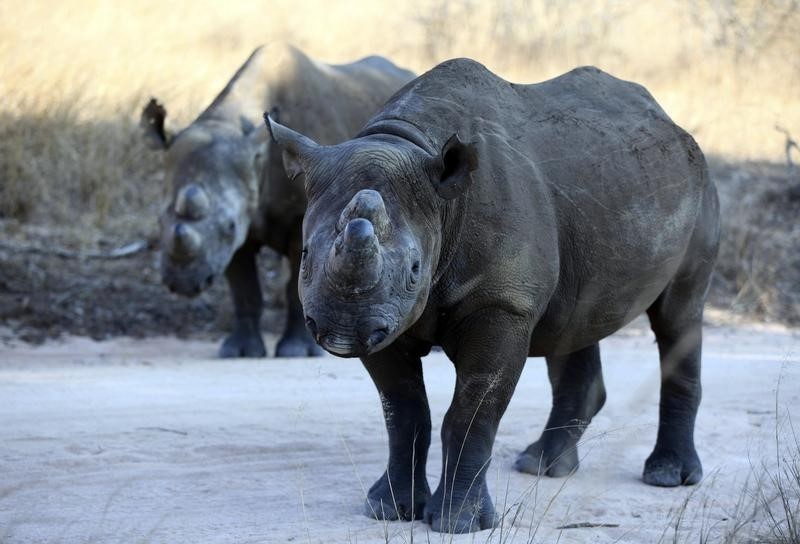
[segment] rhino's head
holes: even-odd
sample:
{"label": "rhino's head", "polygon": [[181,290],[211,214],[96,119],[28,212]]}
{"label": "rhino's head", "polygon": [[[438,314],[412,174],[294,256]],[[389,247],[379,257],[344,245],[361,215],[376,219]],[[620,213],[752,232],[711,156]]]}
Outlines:
{"label": "rhino's head", "polygon": [[152,146],[165,151],[165,180],[171,188],[171,198],[160,216],[161,236],[161,267],[162,281],[171,291],[188,296],[195,296],[211,285],[216,278],[224,272],[234,253],[243,244],[249,229],[254,206],[257,201],[259,177],[262,165],[261,159],[266,143],[262,134],[260,141],[254,135],[252,124],[243,128],[211,123],[193,125],[171,138],[164,130],[165,109],[152,100],[143,113],[142,123]]}
{"label": "rhino's head", "polygon": [[333,354],[347,357],[368,355],[389,345],[419,318],[427,302],[439,261],[446,201],[457,196],[470,184],[470,173],[477,165],[474,148],[452,137],[440,152],[432,153],[404,138],[377,134],[359,138],[334,146],[321,146],[301,135],[268,119],[273,138],[283,149],[284,166],[290,177],[304,178],[308,204],[303,230],[304,245],[301,266],[299,289],[308,328],[322,347]]}

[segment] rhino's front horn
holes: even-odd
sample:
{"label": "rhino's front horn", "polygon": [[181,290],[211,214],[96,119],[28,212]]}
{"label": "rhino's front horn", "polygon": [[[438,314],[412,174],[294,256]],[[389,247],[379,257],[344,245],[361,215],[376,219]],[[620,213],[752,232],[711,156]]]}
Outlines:
{"label": "rhino's front horn", "polygon": [[381,276],[383,261],[379,242],[373,225],[369,220],[362,218],[355,218],[348,222],[343,231],[337,238],[331,250],[328,263],[328,271],[333,281],[349,290],[357,293],[369,290],[377,283]]}
{"label": "rhino's front horn", "polygon": [[368,220],[372,225],[379,240],[385,241],[389,233],[390,227],[389,219],[384,202],[379,192],[371,189],[365,189],[356,193],[340,215],[337,226],[338,230],[342,231],[349,222],[356,218],[363,218]]}
{"label": "rhino's front horn", "polygon": [[200,251],[202,239],[199,233],[192,227],[184,223],[176,223],[173,229],[171,243],[171,254],[176,257],[190,258],[197,255]]}
{"label": "rhino's front horn", "polygon": [[200,219],[206,216],[210,210],[210,202],[206,192],[201,186],[194,184],[189,184],[180,189],[177,195],[175,206],[175,213],[180,217],[195,220]]}

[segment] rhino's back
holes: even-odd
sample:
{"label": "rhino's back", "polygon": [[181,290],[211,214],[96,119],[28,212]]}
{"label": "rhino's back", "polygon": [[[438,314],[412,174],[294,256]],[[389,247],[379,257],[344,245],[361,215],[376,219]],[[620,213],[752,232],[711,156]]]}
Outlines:
{"label": "rhino's back", "polygon": [[710,186],[704,159],[694,140],[671,120],[643,87],[613,77],[595,68],[580,68],[546,82],[528,85],[511,84],[472,60],[458,59],[435,68],[400,91],[376,118],[401,118],[421,128],[435,146],[443,144],[455,132],[478,147],[479,168],[466,198],[468,222],[459,239],[471,241],[455,257],[462,265],[449,285],[470,285],[469,293],[460,287],[456,299],[484,305],[483,295],[507,297],[506,305],[542,316],[533,338],[533,353],[577,349],[614,331],[647,308],[674,275],[684,259],[703,200]]}
{"label": "rhino's back", "polygon": [[534,338],[543,348],[557,341],[574,348],[610,334],[649,307],[684,263],[702,206],[710,204],[706,195],[713,191],[702,152],[690,135],[677,126],[643,87],[613,77],[593,68],[581,68],[539,85],[516,86],[523,102],[536,105],[528,122],[528,153],[532,160],[533,183],[544,186],[556,224],[559,265],[559,277],[547,311]]}
{"label": "rhino's back", "polygon": [[241,122],[241,117],[260,126],[263,111],[271,110],[284,123],[323,143],[335,143],[353,135],[380,106],[399,88],[414,77],[413,73],[398,67],[383,57],[368,57],[348,64],[332,65],[315,61],[290,44],[277,42],[257,47],[207,109],[199,116],[198,121],[219,120],[227,122]]}

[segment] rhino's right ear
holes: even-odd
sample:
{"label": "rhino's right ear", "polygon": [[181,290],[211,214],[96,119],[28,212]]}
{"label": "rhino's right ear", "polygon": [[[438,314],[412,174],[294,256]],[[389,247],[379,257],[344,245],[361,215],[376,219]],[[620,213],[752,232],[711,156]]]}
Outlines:
{"label": "rhino's right ear", "polygon": [[457,134],[453,134],[444,145],[439,156],[435,158],[433,162],[434,182],[435,190],[442,199],[450,200],[464,193],[471,185],[473,181],[473,172],[479,167],[477,147],[472,143],[463,143]]}
{"label": "rhino's right ear", "polygon": [[172,135],[165,130],[166,109],[154,98],[152,97],[141,113],[140,124],[148,147],[155,150],[163,150],[168,148],[172,140]]}
{"label": "rhino's right ear", "polygon": [[305,172],[313,153],[321,146],[309,138],[290,129],[273,120],[270,116],[269,112],[265,112],[264,119],[272,139],[282,150],[282,156],[284,168],[288,177],[293,180]]}

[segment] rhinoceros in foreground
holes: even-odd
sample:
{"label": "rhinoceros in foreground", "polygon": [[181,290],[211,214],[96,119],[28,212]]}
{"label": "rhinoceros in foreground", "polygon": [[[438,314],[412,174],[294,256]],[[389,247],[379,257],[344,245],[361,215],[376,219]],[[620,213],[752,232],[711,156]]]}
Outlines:
{"label": "rhinoceros in foreground", "polygon": [[225,339],[219,352],[222,357],[263,357],[266,353],[259,326],[262,309],[262,298],[255,256],[264,244],[289,258],[292,274],[287,288],[288,312],[286,328],[277,346],[277,356],[301,356],[319,354],[319,349],[306,331],[297,292],[297,271],[299,267],[302,219],[307,203],[302,187],[287,180],[279,151],[273,151],[267,132],[261,128],[261,113],[269,108],[281,119],[305,131],[323,143],[335,143],[352,136],[389,97],[415,75],[380,57],[370,57],[347,65],[329,65],[315,62],[291,46],[276,44],[257,48],[208,108],[189,126],[173,137],[164,130],[165,109],[152,99],[142,114],[142,123],[151,142],[165,151],[166,178],[173,191],[171,201],[162,214],[162,280],[172,291],[189,296],[197,295],[224,271],[233,297],[235,321],[232,333]]}
{"label": "rhinoceros in foreground", "polygon": [[[512,85],[472,60],[458,59],[441,64],[402,88],[352,141],[324,147],[276,122],[271,123],[272,136],[284,149],[284,160],[292,177],[303,175],[309,201],[304,223],[300,292],[307,325],[320,345],[337,356],[360,356],[381,394],[390,448],[387,470],[368,492],[367,514],[387,519],[423,517],[436,531],[463,532],[487,528],[497,520],[485,479],[496,431],[528,356],[545,356],[553,392],[552,411],[541,437],[518,456],[517,470],[560,477],[578,468],[576,442],[605,401],[598,342],[646,311],[658,342],[662,377],[659,426],[655,448],[644,465],[644,482],[662,487],[697,483],[703,471],[692,440],[700,396],[701,321],[719,237],[718,201],[703,155],[693,139],[671,121],[644,87],[615,78],[595,68],[581,68],[537,85]],[[431,427],[420,358],[438,343],[454,363],[457,377],[453,400],[442,425],[443,465],[439,485],[431,496],[424,472]]]}

